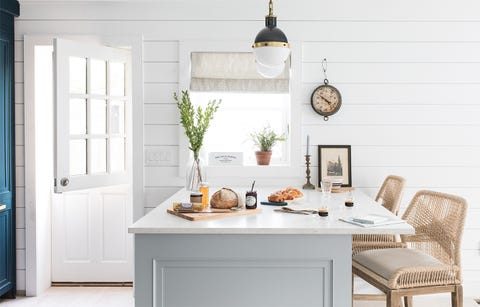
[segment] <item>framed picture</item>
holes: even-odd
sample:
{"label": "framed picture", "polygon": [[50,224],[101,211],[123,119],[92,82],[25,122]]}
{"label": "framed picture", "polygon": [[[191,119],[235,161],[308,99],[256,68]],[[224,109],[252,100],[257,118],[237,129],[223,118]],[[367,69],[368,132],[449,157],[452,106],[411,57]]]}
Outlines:
{"label": "framed picture", "polygon": [[320,182],[325,179],[342,180],[342,187],[352,187],[351,172],[351,145],[318,145],[319,179],[318,186],[320,186]]}

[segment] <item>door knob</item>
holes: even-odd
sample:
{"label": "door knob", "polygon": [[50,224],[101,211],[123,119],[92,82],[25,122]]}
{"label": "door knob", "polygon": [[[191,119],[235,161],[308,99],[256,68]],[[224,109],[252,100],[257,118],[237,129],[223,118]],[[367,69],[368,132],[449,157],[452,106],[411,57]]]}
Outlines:
{"label": "door knob", "polygon": [[63,177],[60,181],[61,186],[65,187],[66,186],[69,184],[69,179],[64,177],[64,179]]}

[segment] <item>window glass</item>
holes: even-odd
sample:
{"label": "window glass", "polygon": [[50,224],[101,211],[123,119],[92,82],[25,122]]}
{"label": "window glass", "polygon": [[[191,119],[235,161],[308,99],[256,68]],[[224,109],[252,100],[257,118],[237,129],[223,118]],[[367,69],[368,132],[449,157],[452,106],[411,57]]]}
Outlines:
{"label": "window glass", "polygon": [[[243,152],[244,160],[244,165],[256,165],[254,152],[258,150],[254,145],[250,137],[251,132],[260,130],[267,125],[271,127],[277,134],[283,134],[288,135],[289,111],[290,94],[284,94],[232,93],[221,92],[192,92],[191,97],[194,104],[205,107],[209,100],[222,99],[222,103],[213,120],[209,128],[205,137],[203,149],[206,153],[213,152]],[[288,138],[286,142],[278,142],[272,150],[272,157],[271,164],[282,165],[288,164]]]}

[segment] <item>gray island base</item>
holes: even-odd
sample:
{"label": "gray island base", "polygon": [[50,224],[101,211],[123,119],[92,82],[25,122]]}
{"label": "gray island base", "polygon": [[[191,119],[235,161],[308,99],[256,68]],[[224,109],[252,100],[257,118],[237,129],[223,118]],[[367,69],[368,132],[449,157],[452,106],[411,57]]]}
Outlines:
{"label": "gray island base", "polygon": [[[362,193],[356,192],[355,200],[359,203],[352,211],[345,208],[342,194],[334,194],[327,200],[330,213],[328,218],[273,212],[273,208],[262,206],[263,212],[257,215],[233,217],[219,220],[192,222],[167,214],[166,209],[171,207],[172,202],[186,199],[185,191],[180,191],[130,227],[129,231],[135,234],[135,307],[142,307],[308,307],[351,307],[351,234],[356,233],[413,233],[413,228],[407,224],[401,224],[364,228],[338,221],[339,217],[363,213],[392,214]],[[314,208],[325,205],[325,200],[319,192],[309,191],[300,203],[291,206]],[[266,189],[262,196],[266,196],[272,190]]]}

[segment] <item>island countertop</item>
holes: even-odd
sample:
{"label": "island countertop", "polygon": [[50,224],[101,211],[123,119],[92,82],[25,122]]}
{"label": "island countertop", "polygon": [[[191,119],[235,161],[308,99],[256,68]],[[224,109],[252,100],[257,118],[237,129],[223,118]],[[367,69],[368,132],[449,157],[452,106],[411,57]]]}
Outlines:
{"label": "island countertop", "polygon": [[[355,201],[354,208],[345,207],[344,202],[347,193],[333,193],[328,197],[324,197],[321,192],[314,190],[301,190],[305,194],[302,198],[295,200],[288,205],[294,208],[318,209],[322,206],[328,205],[329,217],[321,217],[317,215],[306,215],[283,213],[274,211],[277,206],[260,205],[260,201],[266,200],[268,195],[278,189],[265,187],[267,188],[257,189],[258,197],[258,207],[263,211],[258,214],[228,217],[212,220],[190,221],[167,213],[167,209],[172,208],[173,202],[186,202],[190,198],[186,190],[182,189],[160,204],[154,209],[129,227],[129,233],[142,234],[326,234],[331,235],[354,234],[414,234],[414,228],[406,223],[378,226],[368,228],[354,225],[338,220],[342,217],[372,214],[392,216],[394,215],[358,189],[353,191]],[[238,193],[245,193],[245,189],[233,189]],[[218,189],[210,188],[211,194]]]}

